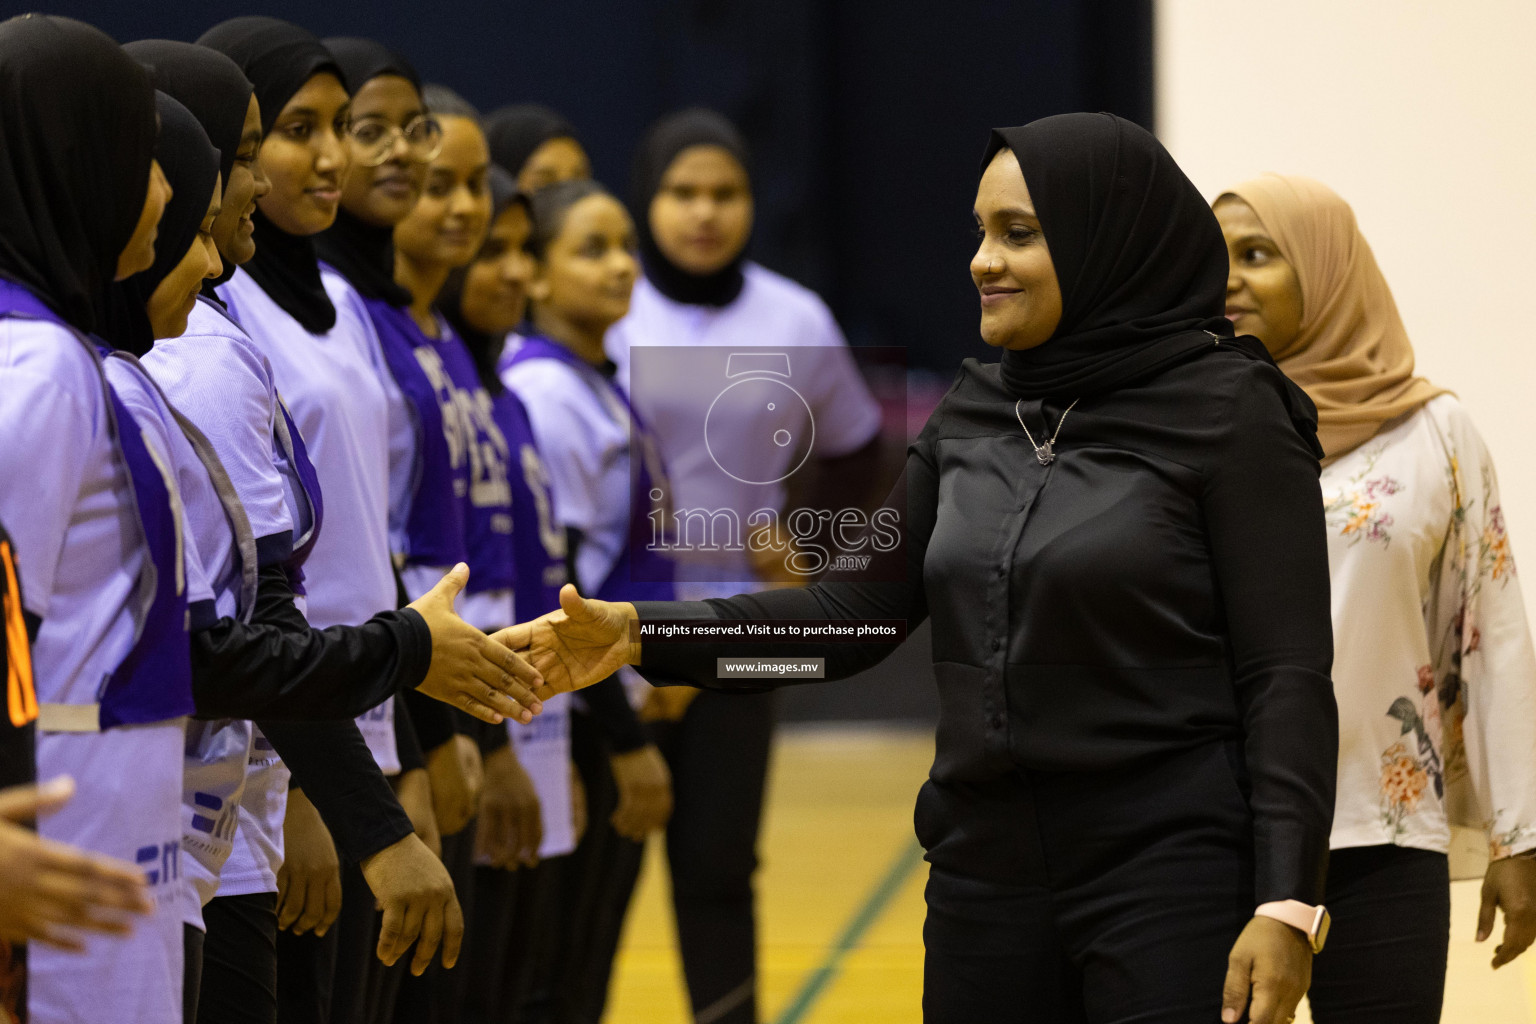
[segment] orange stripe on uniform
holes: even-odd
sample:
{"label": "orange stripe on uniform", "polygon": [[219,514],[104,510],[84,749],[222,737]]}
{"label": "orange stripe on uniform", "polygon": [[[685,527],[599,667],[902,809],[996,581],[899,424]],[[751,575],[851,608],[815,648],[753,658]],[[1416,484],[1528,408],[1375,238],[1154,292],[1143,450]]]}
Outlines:
{"label": "orange stripe on uniform", "polygon": [[19,728],[38,718],[38,704],[36,696],[30,654],[30,648],[21,606],[20,591],[10,544],[0,541],[0,560],[4,567],[3,591],[0,595],[3,601],[7,655],[7,703],[10,723]]}

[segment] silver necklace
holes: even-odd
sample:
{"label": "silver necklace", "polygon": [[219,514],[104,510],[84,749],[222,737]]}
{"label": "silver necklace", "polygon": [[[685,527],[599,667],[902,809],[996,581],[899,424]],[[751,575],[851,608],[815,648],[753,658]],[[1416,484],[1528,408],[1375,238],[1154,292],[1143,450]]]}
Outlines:
{"label": "silver necklace", "polygon": [[1015,412],[1018,420],[1034,450],[1038,461],[1043,466],[1048,466],[1055,458],[1054,446],[1067,416],[1080,399],[1074,399],[1064,412],[1059,420],[1055,433],[1046,441],[1044,445],[1036,444],[1027,426],[1023,421],[1020,409],[1022,398],[1016,402]]}

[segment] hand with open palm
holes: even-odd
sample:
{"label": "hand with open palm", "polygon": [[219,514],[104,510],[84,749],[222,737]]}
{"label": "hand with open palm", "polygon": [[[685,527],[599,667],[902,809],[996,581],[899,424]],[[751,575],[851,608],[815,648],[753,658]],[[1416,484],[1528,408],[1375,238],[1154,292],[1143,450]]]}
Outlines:
{"label": "hand with open palm", "polygon": [[637,663],[640,651],[639,638],[632,639],[631,624],[639,621],[633,604],[601,601],[581,597],[574,585],[566,584],[559,593],[561,609],[497,632],[492,639],[523,655],[544,679],[543,685],[534,691],[539,700],[595,684],[625,665]]}

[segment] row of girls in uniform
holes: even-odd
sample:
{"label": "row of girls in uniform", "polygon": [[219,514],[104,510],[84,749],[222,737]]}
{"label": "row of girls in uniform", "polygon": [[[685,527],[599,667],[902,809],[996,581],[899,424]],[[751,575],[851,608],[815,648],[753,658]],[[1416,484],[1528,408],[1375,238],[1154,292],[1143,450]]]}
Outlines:
{"label": "row of girls in uniform", "polygon": [[[573,700],[533,698],[537,673],[493,634],[556,607],[563,582],[614,600],[671,598],[673,567],[630,539],[668,482],[659,451],[672,447],[686,494],[699,433],[660,406],[653,436],[615,379],[634,344],[844,346],[816,296],[741,258],[752,223],[745,148],[728,122],[696,110],[658,124],[636,164],[639,228],[621,203],[596,183],[573,128],[544,108],[509,107],[487,120],[446,88],[424,85],[404,58],[364,39],[324,40],[274,18],[233,18],[191,43],[154,40],[120,46],[78,21],[30,15],[0,25],[5,115],[0,258],[4,553],[14,570],[7,618],[13,759],[40,777],[73,776],[72,799],[58,785],[28,799],[50,810],[39,825],[57,865],[75,873],[69,900],[42,906],[18,949],[9,1009],[31,1020],[381,1021],[445,1019],[598,1021],[645,836],[665,824],[688,984],[700,1020],[756,1019],[752,873],[772,720],[768,698],[681,700],[617,675]],[[851,459],[874,443],[880,413],[845,359],[812,396],[825,451]],[[718,580],[754,579],[758,566],[713,566]]]}
{"label": "row of girls in uniform", "polygon": [[[679,939],[696,1020],[755,1019],[751,877],[772,710],[765,697],[680,696],[613,676],[566,705],[532,699],[537,673],[485,633],[550,608],[564,579],[611,601],[731,594],[765,566],[703,560],[678,577],[632,542],[656,490],[679,507],[732,507],[700,444],[698,397],[635,386],[637,346],[842,345],[815,297],[740,257],[752,220],[744,147],[728,123],[699,111],[668,118],[641,145],[629,210],[594,183],[574,129],[547,110],[511,107],[486,119],[373,43],[316,38],[273,19],[235,19],[192,43],[112,43],[78,22],[33,16],[0,29],[0,554],[6,614],[6,774],[75,779],[0,797],[0,814],[43,808],[43,844],[4,827],[7,937],[27,939],[26,1005],[33,1020],[597,1020],[643,837],[666,822]],[[1250,632],[1305,625],[1287,648],[1312,683],[1327,679],[1322,544],[1332,582],[1339,753],[1333,760],[1330,698],[1310,689],[1315,728],[1279,755],[1251,742],[1234,847],[1286,858],[1272,895],[1330,906],[1336,929],[1315,965],[1285,925],[1248,917],[1249,884],[1181,870],[1181,882],[1218,885],[1231,914],[1196,918],[1181,901],[1159,918],[1200,932],[1126,949],[1121,928],[1069,936],[963,857],[934,862],[925,1011],[931,1020],[1003,1020],[1055,993],[1072,1019],[1213,1019],[1222,969],[1280,964],[1252,1014],[1282,1020],[1310,979],[1316,1020],[1438,1020],[1449,926],[1446,852],[1453,820],[1485,828],[1491,841],[1478,936],[1507,921],[1494,964],[1510,962],[1536,938],[1536,775],[1530,738],[1536,667],[1490,458],[1458,401],[1415,374],[1406,331],[1347,204],[1314,181],[1269,177],[1233,187],[1209,210],[1153,138],[1114,117],[1069,114],[995,136],[977,200],[984,337],[1007,348],[999,370],[968,362],[960,384],[1000,373],[987,434],[1015,443],[1021,402],[1049,397],[1037,380],[1077,345],[1101,371],[1065,435],[1063,410],[1037,465],[1085,466],[1115,446],[1071,441],[1142,372],[1102,337],[1187,307],[1206,335],[1252,334],[1223,358],[1275,362],[1304,391],[1259,439],[1285,458],[1232,463],[1254,485],[1284,469],[1298,503],[1282,516],[1239,487],[1244,515],[1288,539],[1311,527],[1312,561],[1233,574],[1225,603]],[[808,396],[829,458],[866,458],[879,415],[849,372]],[[1039,349],[1009,347],[997,324],[1046,273],[1063,301],[1053,326],[1016,325]],[[1175,235],[1200,257],[1190,279],[1129,280],[1159,260],[1122,258]],[[1089,194],[1109,180],[1150,220]],[[941,757],[979,758],[957,734],[941,736]],[[1267,535],[1221,558],[1273,556]],[[943,614],[967,622],[968,584]],[[1071,966],[1060,944],[1081,942],[1086,971]],[[1321,507],[1305,499],[1322,452]],[[1089,173],[1126,153],[1125,175]]]}
{"label": "row of girls in uniform", "polygon": [[[71,20],[28,15],[0,25],[0,71],[8,100],[4,126],[6,228],[0,246],[4,331],[1,509],[19,602],[7,611],[32,639],[27,675],[7,676],[21,694],[10,715],[40,777],[72,776],[75,796],[39,824],[44,837],[116,859],[92,876],[141,881],[114,902],[147,913],[125,938],[122,920],[96,920],[105,937],[33,927],[10,1009],[40,1021],[192,1018],[199,995],[246,1013],[274,1009],[276,911],[290,782],[326,822],[333,850],[358,868],[377,906],[378,957],[393,964],[414,944],[418,972],[438,951],[454,960],[463,924],[450,876],[417,832],[388,780],[390,750],[378,728],[397,693],[426,694],[494,723],[532,720],[534,674],[518,657],[452,612],[463,565],[406,609],[397,603],[386,532],[366,511],[388,469],[360,402],[323,421],[307,393],[282,401],[281,315],[241,327],[221,296],[201,297],[208,280],[252,257],[255,202],[289,189],[270,209],[297,231],[317,220],[294,198],[293,161],[255,162],[266,128],[261,101],[278,111],[331,56],[279,27],[259,24],[212,32],[209,47],[149,41],[128,53],[96,30]],[[73,924],[92,922],[76,893]],[[315,986],[329,993],[336,971]]]}

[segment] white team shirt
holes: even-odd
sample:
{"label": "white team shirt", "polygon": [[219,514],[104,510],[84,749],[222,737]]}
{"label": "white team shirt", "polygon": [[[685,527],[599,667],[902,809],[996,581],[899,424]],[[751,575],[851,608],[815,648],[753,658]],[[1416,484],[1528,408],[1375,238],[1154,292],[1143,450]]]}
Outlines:
{"label": "white team shirt", "polygon": [[[26,607],[43,620],[32,655],[39,702],[93,704],[103,681],[131,650],[136,630],[131,600],[147,551],[137,525],[126,471],[114,454],[100,376],[92,354],[66,330],[49,322],[0,320],[0,481],[0,514],[13,536]],[[85,953],[67,953],[34,944],[29,951],[29,1014],[35,1024],[179,1019],[181,1003],[182,945],[179,819],[184,718],[94,733],[38,733],[37,764],[40,779],[66,773],[76,778],[77,792],[67,806],[38,823],[42,836],[139,864],[150,876],[154,913],[136,921],[131,937],[84,936]],[[145,439],[165,458],[168,449],[145,424]]]}
{"label": "white team shirt", "polygon": [[[268,361],[237,326],[205,300],[197,301],[183,336],[158,341],[142,361],[179,410],[201,429],[213,445],[246,512],[255,539],[293,540],[295,515],[308,521],[308,504],[297,498],[301,486],[274,443],[277,396]],[[252,723],[242,720],[189,721],[183,806],[183,850],[188,854],[186,872],[198,896],[187,922],[202,928],[201,908],[216,895],[273,891],[282,856],[282,826],[290,774]],[[232,544],[225,543],[213,580],[219,616],[233,616],[240,581]],[[199,524],[216,527],[220,509],[198,510],[204,504],[195,479],[182,490],[206,561],[209,548]]]}
{"label": "white team shirt", "polygon": [[[386,371],[371,322],[356,292],[339,274],[323,269],[321,278],[338,314],[335,325],[326,334],[311,334],[268,296],[249,275],[239,271],[218,290],[232,314],[271,363],[274,381],[304,437],[324,495],[325,523],[305,565],[308,619],[316,628],[363,623],[380,611],[395,607],[396,592],[388,542],[390,406],[380,376]],[[381,769],[388,775],[400,772],[393,727],[393,698],[356,720]]]}
{"label": "white team shirt", "polygon": [[[582,538],[576,554],[576,581],[584,593],[595,593],[605,581],[628,543],[631,499],[629,417],[622,400],[612,393],[610,382],[596,369],[543,358],[525,360],[501,371],[501,380],[524,402],[540,453],[550,474],[555,521],[581,530]],[[515,333],[505,341],[509,348],[522,343]]]}
{"label": "white team shirt", "polygon": [[[741,294],[725,308],[686,304],[667,299],[646,278],[636,282],[629,314],[609,331],[605,347],[639,416],[655,436],[671,483],[675,511],[733,509],[743,522],[756,509],[783,511],[786,493],[785,477],[807,448],[813,457],[838,457],[859,450],[879,434],[882,413],[860,375],[837,323],[821,297],[790,279],[749,261],[743,267],[745,282]],[[677,552],[679,599],[731,596],[751,587],[742,583],[756,578],[745,550],[694,550]],[[740,389],[726,390],[743,376],[728,357],[736,351],[787,355],[786,402],[734,403]],[[660,346],[701,351],[658,353],[636,358],[635,348]],[[786,445],[756,443],[782,429],[795,441]]]}

